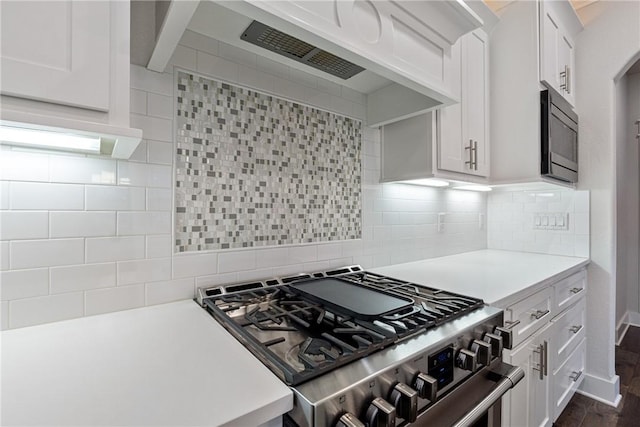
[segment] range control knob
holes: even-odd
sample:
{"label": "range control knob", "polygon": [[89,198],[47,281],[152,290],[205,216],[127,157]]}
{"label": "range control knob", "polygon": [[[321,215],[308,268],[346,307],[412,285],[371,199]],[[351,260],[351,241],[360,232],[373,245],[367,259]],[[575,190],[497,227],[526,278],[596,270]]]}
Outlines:
{"label": "range control knob", "polygon": [[503,348],[503,341],[502,336],[490,333],[485,333],[483,340],[491,345],[491,355],[498,358],[501,357]]}
{"label": "range control knob", "polygon": [[417,392],[419,397],[423,399],[428,399],[431,403],[435,402],[437,394],[437,388],[438,384],[437,379],[423,373],[418,373],[414,381],[414,387]]}
{"label": "range control knob", "polygon": [[512,349],[513,339],[512,330],[508,328],[497,326],[494,329],[494,334],[498,335],[502,337],[503,345],[504,348],[508,349]]}
{"label": "range control knob", "polygon": [[365,424],[369,427],[395,427],[396,415],[396,408],[382,398],[378,397],[373,400],[366,411],[365,420]]}
{"label": "range control knob", "polygon": [[417,417],[417,406],[418,396],[416,391],[405,384],[401,383],[397,383],[391,391],[389,399],[396,409],[396,416],[410,423],[415,421]]}
{"label": "range control knob", "polygon": [[478,340],[474,340],[471,345],[471,351],[475,353],[477,362],[482,365],[487,366],[491,363],[491,345],[484,341]]}
{"label": "range control knob", "polygon": [[365,427],[365,424],[363,423],[355,417],[356,416],[348,412],[342,415],[339,419],[335,426],[336,427]]}
{"label": "range control knob", "polygon": [[460,349],[457,356],[456,361],[456,366],[463,370],[467,370],[473,372],[477,371],[477,362],[476,353],[466,349]]}

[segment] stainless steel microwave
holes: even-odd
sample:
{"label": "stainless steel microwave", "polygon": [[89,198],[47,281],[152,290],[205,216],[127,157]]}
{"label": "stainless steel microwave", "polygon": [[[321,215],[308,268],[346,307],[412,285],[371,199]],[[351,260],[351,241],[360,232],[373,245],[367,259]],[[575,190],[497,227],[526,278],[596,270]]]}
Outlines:
{"label": "stainless steel microwave", "polygon": [[541,175],[575,184],[578,180],[578,117],[568,102],[558,93],[553,89],[549,87],[541,92]]}

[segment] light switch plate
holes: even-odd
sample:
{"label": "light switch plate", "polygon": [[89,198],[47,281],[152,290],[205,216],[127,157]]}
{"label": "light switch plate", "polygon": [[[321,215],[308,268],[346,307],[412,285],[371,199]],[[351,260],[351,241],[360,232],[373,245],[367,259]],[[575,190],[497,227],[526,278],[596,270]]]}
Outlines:
{"label": "light switch plate", "polygon": [[545,212],[542,213],[534,213],[533,222],[533,229],[540,230],[552,230],[565,231],[569,230],[569,212],[560,212],[562,213],[554,212],[551,213]]}

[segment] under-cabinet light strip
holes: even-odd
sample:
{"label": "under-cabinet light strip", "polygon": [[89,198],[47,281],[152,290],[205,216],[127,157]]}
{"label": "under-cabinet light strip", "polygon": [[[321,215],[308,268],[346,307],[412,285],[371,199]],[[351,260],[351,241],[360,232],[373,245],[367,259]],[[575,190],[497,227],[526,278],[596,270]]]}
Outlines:
{"label": "under-cabinet light strip", "polygon": [[94,137],[88,137],[48,131],[44,131],[8,126],[0,126],[0,143],[58,150],[72,151],[90,153],[96,154],[100,153],[100,138]]}

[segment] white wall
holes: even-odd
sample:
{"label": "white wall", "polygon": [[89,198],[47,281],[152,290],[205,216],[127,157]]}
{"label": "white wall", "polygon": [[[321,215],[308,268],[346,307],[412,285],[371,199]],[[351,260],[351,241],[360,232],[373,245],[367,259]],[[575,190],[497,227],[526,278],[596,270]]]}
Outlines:
{"label": "white wall", "polygon": [[[589,191],[575,191],[571,189],[550,189],[535,191],[493,191],[488,197],[488,248],[541,253],[568,256],[589,257]],[[538,214],[552,215],[563,214],[568,223],[567,230],[537,227],[533,218]]]}
{"label": "white wall", "polygon": [[636,135],[638,131],[635,121],[640,119],[640,73],[624,75],[616,86],[616,107],[619,114],[616,114],[616,154],[617,162],[616,166],[617,198],[617,265],[616,288],[616,323],[618,335],[625,330],[626,324],[637,322],[640,317],[639,289],[640,285],[639,267],[640,217],[640,159]]}
{"label": "white wall", "polygon": [[576,42],[576,108],[580,118],[580,146],[579,159],[580,165],[579,188],[591,191],[591,263],[588,270],[590,284],[587,299],[588,322],[587,349],[587,372],[580,391],[611,403],[616,403],[619,398],[619,379],[615,373],[614,358],[616,274],[616,162],[615,79],[623,72],[640,51],[640,2],[632,1],[601,2],[592,3],[578,11],[585,28],[578,36]]}
{"label": "white wall", "polygon": [[[133,65],[131,73],[131,125],[143,129],[145,139],[129,161],[3,148],[0,152],[0,285],[2,329],[13,328],[155,304],[193,297],[196,286],[235,282],[325,269],[348,264],[359,264],[367,268],[486,248],[486,230],[478,227],[479,214],[486,215],[486,196],[478,193],[378,183],[380,171],[380,139],[378,130],[366,129],[363,144],[363,238],[359,240],[251,250],[231,250],[193,254],[173,255],[172,216],[173,176],[173,67],[161,75]],[[174,55],[173,63],[183,68],[354,117],[364,118],[365,98],[362,94],[227,45],[188,33]],[[438,212],[447,212],[444,232],[437,233],[436,220]]]}

